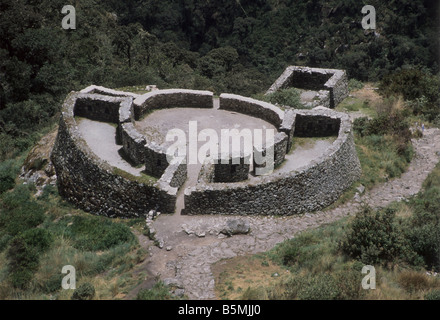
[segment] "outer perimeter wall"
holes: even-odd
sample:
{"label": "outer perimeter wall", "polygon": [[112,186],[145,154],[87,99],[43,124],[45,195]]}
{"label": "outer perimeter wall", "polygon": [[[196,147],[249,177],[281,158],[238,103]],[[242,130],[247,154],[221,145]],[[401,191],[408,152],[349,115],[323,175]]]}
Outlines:
{"label": "outer perimeter wall", "polygon": [[[351,130],[351,123],[347,115],[331,111],[318,111],[296,110],[296,115],[303,122],[314,123],[314,127],[319,127],[324,117],[330,123],[340,123],[337,139],[324,155],[296,171],[278,174],[275,172],[268,176],[262,176],[246,183],[224,184],[215,184],[206,179],[201,179],[200,183],[195,187],[185,190],[185,214],[214,214],[263,215],[289,215],[318,210],[329,205],[338,199],[341,194],[355,181],[359,179],[361,172],[360,163],[358,159]],[[296,131],[299,135],[304,136],[303,127],[299,127]],[[328,126],[324,126],[322,130],[327,130]],[[205,168],[201,171],[210,171]]]}
{"label": "outer perimeter wall", "polygon": [[[92,99],[99,101],[102,112],[106,113],[106,107],[110,107],[116,104],[123,105],[131,102],[131,98],[122,98],[76,93],[71,93],[65,101],[62,110],[58,134],[51,157],[57,173],[58,181],[58,188],[60,195],[87,212],[113,217],[133,217],[142,216],[153,208],[165,213],[174,213],[178,188],[182,174],[186,176],[186,167],[177,166],[170,171],[156,183],[141,180],[119,169],[112,167],[97,157],[83,139],[78,129],[74,111],[77,104],[81,106],[86,101]],[[178,181],[172,178],[176,171],[178,176]],[[91,115],[94,119],[97,115],[97,110]]]}

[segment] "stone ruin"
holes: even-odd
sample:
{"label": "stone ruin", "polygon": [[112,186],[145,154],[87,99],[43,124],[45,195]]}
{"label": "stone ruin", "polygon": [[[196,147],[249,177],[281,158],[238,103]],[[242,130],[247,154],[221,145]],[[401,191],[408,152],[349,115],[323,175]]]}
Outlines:
{"label": "stone ruin", "polygon": [[273,93],[278,90],[293,87],[299,89],[307,90],[310,92],[316,91],[316,92],[311,101],[306,102],[305,105],[311,107],[323,106],[324,107],[333,109],[343,100],[348,96],[348,79],[344,70],[315,68],[296,66],[289,66],[283,73],[274,83],[265,94]]}
{"label": "stone ruin", "polygon": [[[153,143],[136,130],[135,122],[154,110],[176,108],[215,108],[213,92],[179,89],[157,90],[141,95],[92,86],[78,92],[69,93],[63,105],[58,134],[51,156],[57,174],[59,194],[86,212],[112,217],[142,217],[152,209],[165,213],[174,213],[178,196],[183,193],[185,208],[181,214],[264,215],[291,215],[321,209],[333,203],[361,174],[360,164],[355,149],[351,123],[348,115],[325,108],[310,110],[283,109],[272,104],[233,94],[221,94],[219,98],[219,109],[243,114],[263,119],[277,128],[274,145],[253,149],[253,158],[264,153],[273,147],[275,168],[281,166],[296,137],[322,137],[333,136],[337,138],[323,154],[306,165],[290,172],[279,172],[275,169],[271,174],[258,176],[252,175],[259,166],[255,162],[250,166],[248,157],[240,154],[237,163],[231,158],[219,163],[205,162],[200,171],[196,185],[182,190],[184,184],[188,177],[186,158],[169,164],[164,147]],[[133,165],[145,164],[145,172],[158,180],[148,180],[135,176],[100,159],[86,143],[78,128],[77,117],[110,123],[116,127],[115,141]],[[347,92],[347,83],[344,71],[289,67],[275,83],[268,92],[291,86],[329,91],[322,104],[334,107]]]}

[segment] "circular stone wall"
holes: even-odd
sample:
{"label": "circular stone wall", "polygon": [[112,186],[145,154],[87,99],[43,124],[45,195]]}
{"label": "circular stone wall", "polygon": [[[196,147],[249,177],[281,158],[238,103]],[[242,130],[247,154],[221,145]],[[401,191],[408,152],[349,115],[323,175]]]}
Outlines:
{"label": "circular stone wall", "polygon": [[[185,190],[185,214],[224,214],[247,215],[289,215],[318,210],[332,204],[354,182],[360,178],[361,170],[354,143],[351,124],[348,115],[327,109],[328,110],[291,110],[285,113],[279,128],[288,128],[290,141],[298,137],[316,137],[329,135],[336,130],[337,138],[323,155],[304,166],[290,172],[280,172],[274,171],[271,175],[255,177],[251,181],[225,184],[221,183],[213,183],[212,176],[213,166],[207,163],[203,169],[197,186]],[[234,110],[239,112],[241,104],[247,114],[253,109],[249,107],[249,100],[235,97]]]}
{"label": "circular stone wall", "polygon": [[[174,213],[179,190],[188,178],[186,161],[182,161],[171,165],[167,162],[164,147],[156,144],[138,130],[136,122],[154,109],[183,108],[214,108],[212,92],[174,89],[170,90],[160,90],[141,96],[111,92],[107,95],[72,93],[67,97],[63,106],[58,135],[51,157],[57,172],[60,195],[87,211],[108,216],[130,217],[144,215],[153,209],[166,213]],[[235,95],[223,94],[220,98],[220,109],[240,113],[267,121],[278,131],[273,145],[265,148],[275,148],[275,162],[282,163],[295,137],[335,134],[337,138],[321,157],[294,171],[286,172],[274,171],[271,175],[253,177],[247,181],[231,183],[215,183],[215,166],[208,163],[204,164],[195,186],[184,190],[185,214],[246,214],[287,215],[316,210],[331,204],[360,176],[361,171],[355,148],[349,119],[347,115],[329,110],[292,110],[284,111],[273,105],[260,101]],[[111,166],[95,155],[84,140],[79,131],[75,116],[113,123],[117,128],[116,138],[127,157],[134,163],[145,164],[145,172],[156,177],[155,181],[147,181]],[[99,93],[106,93],[106,89],[100,87]],[[254,153],[266,151],[254,149]]]}

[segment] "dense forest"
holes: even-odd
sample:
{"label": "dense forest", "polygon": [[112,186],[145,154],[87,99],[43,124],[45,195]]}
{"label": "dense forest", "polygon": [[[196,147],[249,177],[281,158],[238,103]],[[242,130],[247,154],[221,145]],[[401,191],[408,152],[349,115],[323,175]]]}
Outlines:
{"label": "dense forest", "polygon": [[263,92],[288,64],[318,67],[330,67],[346,69],[350,77],[363,81],[377,81],[387,74],[403,68],[418,68],[426,73],[437,74],[439,70],[439,7],[437,1],[422,0],[380,1],[374,0],[367,3],[375,6],[377,14],[377,30],[363,30],[361,26],[363,1],[349,0],[331,1],[251,0],[165,0],[161,1],[147,0],[78,0],[74,2],[77,24],[75,30],[64,30],[61,25],[63,17],[61,10],[66,3],[61,0],[2,0],[0,4],[0,112],[1,158],[12,156],[30,145],[32,132],[53,120],[66,93],[93,84],[114,87],[143,84],[155,84],[162,88],[176,87],[212,90],[216,92],[230,92],[247,95]]}

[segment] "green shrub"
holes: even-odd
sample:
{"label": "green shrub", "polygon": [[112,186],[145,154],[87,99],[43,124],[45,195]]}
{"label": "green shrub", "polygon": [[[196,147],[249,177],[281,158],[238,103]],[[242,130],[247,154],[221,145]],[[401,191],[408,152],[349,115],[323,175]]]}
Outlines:
{"label": "green shrub", "polygon": [[17,128],[22,129],[26,129],[30,128],[34,129],[39,127],[40,128],[54,115],[56,111],[56,106],[52,103],[45,105],[40,105],[37,101],[33,100],[27,100],[14,103],[9,103],[4,110],[1,111],[0,115],[9,122],[14,124]]}
{"label": "green shrub", "polygon": [[403,70],[399,70],[393,73],[384,76],[379,85],[379,92],[385,96],[393,96],[402,95],[405,100],[413,100],[420,97],[429,95],[433,99],[436,97],[435,90],[438,90],[439,85],[438,85],[436,77],[417,69],[405,69]]}
{"label": "green shrub", "polygon": [[349,91],[359,90],[363,88],[364,86],[363,82],[357,80],[353,78],[349,80],[348,85]]}
{"label": "green shrub", "polygon": [[58,190],[55,186],[48,184],[43,189],[43,191],[41,195],[39,196],[39,200],[48,201],[52,195],[53,196],[58,195]]}
{"label": "green shrub", "polygon": [[440,221],[440,186],[434,185],[432,182],[428,189],[419,194],[419,198],[415,205],[418,212],[422,213],[421,212],[425,211],[430,213],[433,220],[437,223]]}
{"label": "green shrub", "polygon": [[338,272],[334,275],[338,289],[339,293],[338,299],[343,300],[356,300],[360,299],[365,295],[365,291],[361,285],[363,276],[361,272],[361,268],[350,267]]}
{"label": "green shrub", "polygon": [[400,166],[398,162],[396,161],[391,164],[386,164],[385,168],[385,172],[386,172],[389,178],[391,178],[398,177],[402,172],[402,170],[398,167]]}
{"label": "green shrub", "polygon": [[75,216],[73,217],[67,217],[60,220],[58,228],[62,230],[63,234],[71,239],[75,248],[86,251],[95,251],[106,250],[121,244],[129,242],[134,242],[135,238],[127,225],[115,222],[108,218],[91,216]]}
{"label": "green shrub", "polygon": [[384,77],[379,86],[380,93],[386,96],[397,96],[401,95],[407,101],[406,105],[411,112],[416,115],[423,115],[427,120],[432,121],[440,115],[440,110],[438,106],[440,102],[440,76],[431,74],[417,69],[407,69],[395,72]]}
{"label": "green shrub", "polygon": [[14,160],[8,160],[1,163],[0,164],[0,194],[1,194],[6,191],[12,189],[15,185],[15,178],[16,178],[18,174],[20,169],[20,165]]}
{"label": "green shrub", "polygon": [[1,205],[0,216],[0,230],[2,233],[0,240],[0,248],[5,249],[9,243],[9,248],[7,252],[9,277],[13,286],[22,289],[27,287],[32,279],[34,272],[38,269],[39,261],[39,255],[43,252],[48,249],[53,240],[51,235],[47,230],[34,228],[44,222],[44,208],[31,197],[32,187],[27,185],[19,185],[12,191],[4,194]]}
{"label": "green shrub", "polygon": [[11,281],[14,287],[24,289],[28,286],[39,265],[39,256],[49,248],[53,240],[51,235],[47,230],[41,229],[29,229],[12,239],[7,255],[8,261],[8,270]]}
{"label": "green shrub", "polygon": [[50,247],[53,242],[53,238],[52,234],[48,231],[44,229],[35,228],[33,229],[29,229],[22,233],[22,237],[26,244],[31,247],[38,253],[42,253],[46,251]]}
{"label": "green shrub", "polygon": [[371,134],[366,137],[366,142],[367,140],[368,145],[374,147],[374,149],[379,150],[385,150],[386,148],[386,140],[384,136],[383,135]]}
{"label": "green shrub", "polygon": [[265,101],[275,104],[292,107],[292,108],[303,109],[304,107],[301,103],[299,90],[298,90],[294,88],[289,88],[287,89],[282,89],[270,94],[266,96],[264,96]]}
{"label": "green shrub", "polygon": [[7,234],[4,234],[0,235],[0,252],[2,252],[7,246],[12,237],[11,235]]}
{"label": "green shrub", "polygon": [[10,280],[13,287],[15,288],[24,290],[28,288],[33,278],[34,274],[34,273],[37,269],[38,265],[34,268],[31,268],[30,265],[26,265],[26,267],[23,267],[17,268],[10,272]]}
{"label": "green shrub", "polygon": [[337,283],[331,275],[327,274],[322,274],[311,278],[312,279],[308,280],[306,285],[298,294],[298,298],[302,300],[334,300],[338,298],[340,293]]}
{"label": "green shrub", "polygon": [[361,137],[368,135],[369,131],[369,121],[368,117],[358,117],[360,118],[356,118],[353,122],[353,130],[358,133]]}
{"label": "green shrub", "polygon": [[436,289],[432,290],[426,294],[425,293],[424,299],[427,300],[440,300],[440,289]]}
{"label": "green shrub", "polygon": [[292,266],[296,264],[300,266],[314,260],[314,258],[318,255],[317,250],[312,250],[309,248],[318,242],[318,240],[314,235],[310,234],[300,234],[299,236],[290,240],[286,241],[280,245],[276,249],[276,259],[280,261],[283,265],[288,266]]}
{"label": "green shrub", "polygon": [[31,190],[29,186],[25,185],[16,186],[13,191],[4,195],[1,206],[3,210],[0,211],[0,229],[13,236],[32,228],[36,227],[44,221],[44,208],[37,202],[31,198]]}
{"label": "green shrub", "polygon": [[286,295],[289,300],[293,299],[308,300],[334,300],[338,298],[340,294],[338,285],[335,279],[329,274],[319,274],[314,276],[308,275],[304,277],[296,277],[291,280],[285,284],[285,289]]}
{"label": "green shrub", "polygon": [[11,242],[9,249],[7,253],[8,263],[8,269],[9,275],[12,285],[16,288],[24,289],[28,287],[33,277],[34,272],[38,269],[38,252],[31,247],[25,240],[22,236],[19,236],[14,238]]}
{"label": "green shrub", "polygon": [[287,266],[296,263],[300,253],[300,247],[294,244],[293,244],[284,248],[284,249],[281,255],[282,257],[282,263]]}
{"label": "green shrub", "polygon": [[424,264],[429,268],[434,268],[440,271],[440,187],[434,186],[431,185],[428,189],[418,195],[418,198],[414,200],[413,205],[414,214],[410,219],[405,233],[409,240],[413,249],[419,256],[423,258]]}
{"label": "green shrub", "polygon": [[53,273],[48,280],[47,280],[40,286],[40,290],[41,290],[45,293],[49,294],[57,292],[61,287],[62,280],[64,276],[62,273]]}
{"label": "green shrub", "polygon": [[140,291],[137,295],[136,299],[139,300],[169,300],[173,299],[173,298],[168,288],[163,282],[159,281],[160,282],[155,283],[153,287],[150,289],[145,289]]}
{"label": "green shrub", "polygon": [[20,184],[13,191],[2,196],[2,209],[5,210],[12,210],[20,206],[21,204],[29,202],[31,199],[31,195],[32,187],[29,185]]}
{"label": "green shrub", "polygon": [[406,104],[407,108],[409,108],[415,115],[423,114],[427,107],[429,102],[425,96],[421,96],[420,98],[416,98],[413,100],[407,101]]}
{"label": "green shrub", "polygon": [[373,119],[369,119],[365,117],[358,118],[354,120],[353,124],[353,128],[361,137],[365,136],[390,134],[400,138],[405,144],[408,144],[410,140],[412,135],[409,129],[410,127],[409,122],[404,116],[402,112],[390,115],[386,114],[379,114],[379,116]]}
{"label": "green shrub", "polygon": [[353,258],[361,261],[366,264],[375,264],[391,262],[395,262],[397,258],[402,255],[404,248],[404,241],[401,236],[401,232],[398,228],[395,221],[395,210],[390,208],[374,211],[370,207],[365,207],[357,213],[353,221],[349,227],[348,231],[339,245],[342,252]]}
{"label": "green shrub", "polygon": [[425,189],[429,189],[432,187],[440,187],[440,164],[437,164],[437,165],[434,169],[428,176],[425,181],[424,180],[423,186]]}
{"label": "green shrub", "polygon": [[440,270],[440,165],[439,163],[428,176],[424,182],[422,191],[416,197],[411,200],[410,205],[413,212],[412,216],[407,219],[403,225],[403,235],[407,238],[411,248],[415,254],[410,262],[412,265],[423,266]]}
{"label": "green shrub", "polygon": [[86,282],[86,283],[81,284],[74,292],[71,298],[73,300],[91,300],[94,298],[95,294],[95,290],[94,286],[90,283]]}

